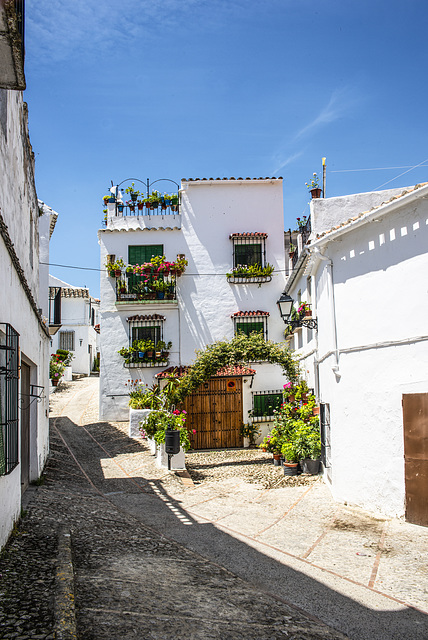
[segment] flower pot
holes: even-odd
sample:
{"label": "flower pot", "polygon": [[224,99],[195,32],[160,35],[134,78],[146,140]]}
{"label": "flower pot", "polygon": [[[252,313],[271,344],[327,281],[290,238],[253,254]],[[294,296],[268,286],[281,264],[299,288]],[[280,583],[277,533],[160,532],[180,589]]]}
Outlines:
{"label": "flower pot", "polygon": [[53,377],[51,380],[53,386],[57,386],[58,385],[59,379],[57,378],[54,379]]}
{"label": "flower pot", "polygon": [[130,212],[135,212],[135,205],[129,205]]}
{"label": "flower pot", "polygon": [[295,401],[295,396],[293,395],[289,395],[287,399],[289,403],[291,403]]}
{"label": "flower pot", "polygon": [[138,353],[138,357],[141,359],[143,359],[145,355],[145,352],[143,352],[139,351]]}
{"label": "flower pot", "polygon": [[138,210],[142,210],[144,206],[144,204],[142,203],[138,203],[137,208],[138,206]]}
{"label": "flower pot", "polygon": [[320,408],[321,407],[317,406],[313,408],[313,415],[319,415],[320,412]]}
{"label": "flower pot", "polygon": [[320,188],[315,188],[310,190],[311,195],[313,199],[317,199],[321,197],[322,189]]}
{"label": "flower pot", "polygon": [[121,214],[122,213],[124,209],[124,205],[122,204],[118,204],[118,210]]}
{"label": "flower pot", "polygon": [[131,192],[130,194],[132,202],[136,202],[138,197],[138,194],[134,192]]}
{"label": "flower pot", "polygon": [[276,466],[281,466],[281,454],[273,454],[273,459],[275,467]]}
{"label": "flower pot", "polygon": [[115,270],[114,275],[115,273],[115,277],[120,277],[121,275],[121,270]]}
{"label": "flower pot", "polygon": [[150,203],[148,202],[146,202],[144,203],[146,208],[149,209],[150,209]]}
{"label": "flower pot", "polygon": [[291,476],[298,475],[298,467],[299,463],[293,463],[285,461],[284,460],[283,467],[283,472],[285,476]]}
{"label": "flower pot", "polygon": [[153,358],[154,352],[153,350],[147,350],[146,353],[146,357],[150,359],[151,358]]}
{"label": "flower pot", "polygon": [[316,460],[308,458],[306,458],[300,461],[300,465],[302,469],[302,472],[305,473],[312,475],[318,475],[320,468],[320,462],[322,462],[318,459]]}
{"label": "flower pot", "polygon": [[165,297],[165,292],[158,291],[157,294],[157,298],[160,299],[164,299]]}

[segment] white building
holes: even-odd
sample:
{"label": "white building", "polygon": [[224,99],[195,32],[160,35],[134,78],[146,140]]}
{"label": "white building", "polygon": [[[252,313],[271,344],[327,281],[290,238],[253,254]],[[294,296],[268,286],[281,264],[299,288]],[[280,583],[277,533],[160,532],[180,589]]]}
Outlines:
{"label": "white building", "polygon": [[[132,279],[110,277],[104,269],[101,278],[101,327],[100,414],[103,419],[127,420],[128,416],[128,380],[140,380],[151,384],[155,376],[167,368],[190,365],[195,359],[195,351],[218,340],[232,338],[237,331],[261,330],[268,339],[283,341],[283,325],[276,303],[285,283],[282,178],[262,179],[182,180],[179,211],[163,210],[130,212],[127,206],[121,212],[115,202],[108,204],[107,227],[98,232],[101,251],[101,268],[105,268],[106,261],[122,257],[125,263],[140,264],[150,259],[152,254],[164,254],[169,261],[176,260],[176,255],[184,255],[188,263],[185,273],[178,278],[167,300],[138,299]],[[256,419],[268,420],[268,403],[280,401],[282,388],[285,381],[279,366],[266,363],[253,363],[250,370],[239,368],[227,371],[204,386],[212,401],[199,419],[207,433],[195,446],[222,446],[226,443],[243,444],[238,432],[242,422],[248,422],[248,411],[255,407]],[[117,351],[122,347],[128,347],[136,338],[149,336],[172,343],[167,361],[150,363],[126,363]],[[272,274],[256,277],[226,276],[239,264],[259,264],[264,268],[269,264],[275,268]],[[231,404],[229,410],[233,415],[228,426],[220,405],[227,395]],[[218,394],[218,403],[213,402],[212,394]],[[215,435],[215,428],[223,432]]]}
{"label": "white building", "polygon": [[410,522],[428,525],[428,336],[426,320],[428,312],[428,294],[425,275],[428,271],[428,185],[311,201],[312,240],[302,250],[284,289],[294,300],[310,302],[318,323],[318,332],[301,327],[294,332],[291,341],[321,402],[324,446],[325,477],[336,499],[391,516],[405,516]]}
{"label": "white building", "polygon": [[29,139],[27,125],[27,111],[21,91],[25,86],[23,75],[23,57],[15,45],[19,36],[19,17],[13,14],[14,3],[0,3],[0,46],[2,53],[2,64],[0,68],[0,266],[2,277],[0,292],[0,545],[4,545],[21,510],[21,495],[30,481],[37,479],[42,472],[48,452],[49,332],[40,313],[49,292],[39,289],[39,209],[34,180],[34,157]]}
{"label": "white building", "polygon": [[[55,313],[59,313],[59,323],[50,322],[50,326],[55,326],[59,329],[52,337],[52,353],[61,348],[73,352],[73,358],[71,365],[73,373],[79,374],[90,375],[94,368],[94,360],[99,352],[99,334],[97,330],[99,323],[99,300],[90,296],[88,288],[71,285],[50,275],[49,282],[50,299],[53,304],[51,308],[50,318],[51,322]],[[55,300],[57,304],[55,309]]]}

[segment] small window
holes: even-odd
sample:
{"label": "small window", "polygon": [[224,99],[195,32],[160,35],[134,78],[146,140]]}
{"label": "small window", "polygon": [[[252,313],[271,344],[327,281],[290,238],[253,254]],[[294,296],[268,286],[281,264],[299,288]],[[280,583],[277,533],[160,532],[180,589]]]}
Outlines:
{"label": "small window", "polygon": [[252,233],[244,233],[240,234],[236,233],[231,235],[230,238],[233,242],[233,264],[234,268],[241,266],[251,266],[258,265],[263,268],[266,264],[266,256],[265,241],[268,234],[257,232]]}
{"label": "small window", "polygon": [[155,315],[139,316],[135,316],[128,318],[129,328],[129,343],[131,347],[135,340],[150,340],[154,343],[155,347],[159,341],[163,339],[163,324],[165,319],[164,316],[153,314]]}
{"label": "small window", "polygon": [[270,313],[261,311],[249,312],[238,312],[233,315],[235,335],[242,334],[248,336],[254,332],[261,333],[266,341],[267,339],[267,319]]}
{"label": "small window", "polygon": [[265,392],[255,392],[253,395],[253,405],[252,416],[254,421],[261,421],[270,419],[274,416],[274,412],[279,409],[283,401],[283,395],[281,391],[269,391]]}
{"label": "small window", "polygon": [[150,340],[154,343],[155,347],[157,343],[161,338],[161,326],[139,326],[131,327],[131,331],[130,340],[131,344],[136,340]]}
{"label": "small window", "polygon": [[0,475],[8,474],[19,464],[19,414],[18,410],[19,388],[19,335],[10,324],[2,324],[0,328]]}
{"label": "small window", "polygon": [[64,350],[71,351],[75,351],[75,331],[61,331],[59,334],[59,349]]}

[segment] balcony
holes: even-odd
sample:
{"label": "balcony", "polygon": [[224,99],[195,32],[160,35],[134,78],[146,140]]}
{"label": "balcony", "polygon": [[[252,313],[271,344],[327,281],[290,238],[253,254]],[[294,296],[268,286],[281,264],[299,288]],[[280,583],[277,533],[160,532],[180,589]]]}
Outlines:
{"label": "balcony", "polygon": [[169,274],[159,277],[155,277],[151,274],[136,275],[132,274],[123,274],[119,277],[115,276],[116,282],[116,302],[127,304],[164,304],[177,303],[176,288],[176,275]]}

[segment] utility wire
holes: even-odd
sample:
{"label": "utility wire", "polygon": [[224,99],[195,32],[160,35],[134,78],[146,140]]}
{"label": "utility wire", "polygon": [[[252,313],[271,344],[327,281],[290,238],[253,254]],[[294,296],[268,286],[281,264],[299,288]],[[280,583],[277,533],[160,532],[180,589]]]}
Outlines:
{"label": "utility wire", "polygon": [[[59,267],[72,269],[87,270],[102,272],[106,271],[104,269],[93,268],[87,267],[83,267],[70,265],[66,265],[54,263],[50,263],[40,262],[40,264]],[[190,276],[225,276],[227,273],[185,273],[179,277]],[[287,273],[289,271],[286,269],[275,269],[273,273],[279,273],[283,272]]]}
{"label": "utility wire", "polygon": [[414,165],[399,166],[389,167],[370,168],[358,169],[350,169],[334,170],[330,170],[329,173],[355,172],[374,171],[400,169],[411,169],[415,168],[419,166],[428,166],[428,165],[423,165],[423,163],[419,164],[421,165],[412,166]]}

